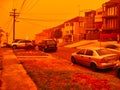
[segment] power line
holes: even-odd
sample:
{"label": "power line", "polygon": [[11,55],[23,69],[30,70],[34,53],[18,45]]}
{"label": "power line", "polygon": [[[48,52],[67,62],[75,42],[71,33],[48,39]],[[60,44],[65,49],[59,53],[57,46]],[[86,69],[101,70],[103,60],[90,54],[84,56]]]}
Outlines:
{"label": "power line", "polygon": [[34,8],[35,6],[38,2],[40,0],[37,0],[31,7],[29,10],[29,11],[32,10],[33,6]]}
{"label": "power line", "polygon": [[64,20],[57,20],[59,19],[55,20],[50,19],[52,20],[48,19],[50,20],[46,19],[48,20],[44,19],[38,19],[26,18],[17,18],[20,19],[33,21],[37,21],[46,22],[55,22],[66,21]]}
{"label": "power line", "polygon": [[23,18],[24,21],[30,24],[34,25],[38,27],[47,27],[49,26],[44,26],[40,24],[36,23],[32,21],[24,20]]}
{"label": "power line", "polygon": [[19,13],[21,13],[22,10],[25,4],[25,2],[28,0],[24,0],[21,6]]}
{"label": "power line", "polygon": [[39,0],[36,1],[34,0],[35,2],[33,4],[33,1],[29,2],[27,2],[27,5],[26,5],[28,9],[28,10],[25,11],[28,12],[36,5]]}

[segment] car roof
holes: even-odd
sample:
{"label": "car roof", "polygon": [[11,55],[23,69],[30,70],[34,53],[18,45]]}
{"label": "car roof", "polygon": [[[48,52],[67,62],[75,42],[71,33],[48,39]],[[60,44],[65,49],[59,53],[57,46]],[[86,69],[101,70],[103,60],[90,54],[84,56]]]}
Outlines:
{"label": "car roof", "polygon": [[42,39],[45,40],[55,40],[53,39]]}

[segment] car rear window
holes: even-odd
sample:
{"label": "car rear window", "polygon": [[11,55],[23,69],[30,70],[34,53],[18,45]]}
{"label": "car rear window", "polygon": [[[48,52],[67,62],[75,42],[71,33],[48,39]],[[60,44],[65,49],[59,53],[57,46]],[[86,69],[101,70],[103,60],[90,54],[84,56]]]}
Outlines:
{"label": "car rear window", "polygon": [[53,40],[49,40],[48,39],[47,44],[55,44],[57,43]]}
{"label": "car rear window", "polygon": [[98,49],[100,50],[96,50],[96,51],[100,56],[110,54],[111,54],[113,53],[108,50],[104,49]]}

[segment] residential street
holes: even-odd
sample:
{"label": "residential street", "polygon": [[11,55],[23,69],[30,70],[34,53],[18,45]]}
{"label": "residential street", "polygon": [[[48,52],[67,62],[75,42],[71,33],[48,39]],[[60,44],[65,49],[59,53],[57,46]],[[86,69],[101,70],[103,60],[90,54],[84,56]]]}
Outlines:
{"label": "residential street", "polygon": [[[107,80],[108,80],[109,83],[112,82],[111,79],[117,83],[112,86],[113,85],[108,86],[113,89],[111,90],[115,90],[112,88],[116,88],[116,90],[118,90],[119,82],[120,82],[119,78],[117,78],[114,70],[101,70],[97,72],[93,72],[89,67],[87,67],[80,65],[76,64],[72,64],[71,60],[70,59],[71,53],[72,53],[78,50],[78,48],[72,47],[73,48],[67,47],[58,47],[58,48],[57,52],[51,52],[45,53],[38,51],[39,52],[30,51],[24,52],[26,51],[20,51],[18,49],[17,53],[20,52],[18,53],[20,54],[16,54],[18,58],[23,64],[24,67],[29,71],[35,74],[35,73],[39,73],[40,75],[40,72],[38,71],[34,71],[33,69],[33,72],[31,67],[34,67],[35,70],[39,69],[43,71],[44,71],[44,67],[45,68],[51,71],[51,70],[53,71],[53,75],[54,75],[54,71],[58,70],[59,74],[61,71],[61,70],[63,71],[65,70],[67,72],[71,72],[71,69],[73,74],[77,72],[81,72],[85,74],[86,75],[88,76],[85,78],[89,77],[89,75],[95,78],[97,78],[95,77],[99,78],[101,82],[102,77],[103,78]],[[99,47],[99,43],[95,41],[90,42],[85,43],[84,41],[84,43],[80,45],[76,45],[76,46],[81,47],[85,47],[85,45],[88,46],[96,46],[98,45]],[[110,44],[110,42],[105,42],[107,43],[102,42],[102,46],[107,45],[105,44]],[[40,86],[42,87],[37,87],[39,88],[43,87],[41,85],[42,84],[40,84],[36,86]],[[40,81],[36,78],[35,80],[39,81],[38,82]],[[48,88],[47,86],[44,87]],[[117,43],[115,42],[114,42],[115,44]],[[39,57],[37,56],[40,55]],[[63,76],[59,77],[60,78]],[[49,77],[48,80],[50,79]],[[91,44],[89,43],[91,42]],[[111,43],[113,43],[112,41]],[[74,46],[73,44],[72,46]],[[52,55],[52,59],[51,57]],[[37,77],[39,77],[38,75]],[[32,62],[34,63],[31,63]],[[60,69],[60,72],[59,71]],[[47,73],[46,74],[47,76]]]}
{"label": "residential street", "polygon": [[[49,90],[47,89],[54,90],[52,89],[57,90],[70,90],[71,88],[75,90],[81,90],[79,89],[86,90],[119,90],[120,88],[120,79],[116,77],[115,71],[113,70],[101,70],[97,72],[93,72],[89,67],[81,66],[83,65],[73,64],[70,59],[71,53],[77,51],[78,49],[79,48],[71,47],[73,48],[67,47],[58,47],[58,48],[57,52],[51,52],[45,53],[41,51],[32,50],[28,51],[20,49],[14,50],[3,48],[2,48],[1,52],[3,56],[2,60],[3,69],[0,70],[1,80],[0,80],[2,83],[1,85],[2,89],[0,90],[17,90],[17,88],[22,87],[18,90],[31,90],[27,88],[31,87],[35,89],[34,90],[38,89],[36,90]],[[96,40],[95,42],[90,44],[89,42],[88,42],[83,44],[83,45],[76,45],[79,46],[84,47],[85,44],[86,46],[89,44],[89,46],[94,44],[95,45]],[[12,82],[13,84],[16,82],[18,83],[12,89]],[[25,78],[28,81],[26,82],[25,83],[24,81]],[[26,88],[25,89],[24,84],[26,85]],[[23,82],[24,83],[21,84],[19,83]],[[24,79],[22,79],[23,77],[24,77]],[[15,78],[17,77],[18,79]],[[31,84],[34,83],[33,85]]]}
{"label": "residential street", "polygon": [[0,17],[1,22],[0,23],[0,90],[120,90],[120,11],[120,0],[91,0],[93,1],[87,0],[40,0],[1,0],[0,3],[1,14]]}

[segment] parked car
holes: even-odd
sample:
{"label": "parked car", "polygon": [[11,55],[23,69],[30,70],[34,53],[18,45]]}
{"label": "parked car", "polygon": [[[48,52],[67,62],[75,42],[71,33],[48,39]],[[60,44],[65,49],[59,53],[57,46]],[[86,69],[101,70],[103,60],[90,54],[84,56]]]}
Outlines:
{"label": "parked car", "polygon": [[114,44],[109,44],[105,46],[105,48],[116,49],[120,48],[116,45]]}
{"label": "parked car", "polygon": [[41,40],[38,44],[39,51],[40,50],[45,52],[48,51],[57,51],[57,42],[55,40],[51,39],[43,39],[45,40]]}
{"label": "parked car", "polygon": [[116,75],[119,79],[120,77],[120,64],[116,69]]}
{"label": "parked car", "polygon": [[12,42],[12,45],[11,45],[13,49],[22,49],[20,48],[25,49],[34,49],[34,46],[31,40],[21,40],[23,39]]}
{"label": "parked car", "polygon": [[11,48],[11,45],[7,43],[3,43],[1,46],[1,48]]}
{"label": "parked car", "polygon": [[119,61],[120,59],[120,46],[113,44],[109,44],[104,47],[106,48],[111,52],[117,54],[119,57]]}
{"label": "parked car", "polygon": [[72,53],[71,58],[72,63],[77,63],[85,65],[91,67],[91,68],[93,71],[97,71],[99,69],[103,69],[112,68],[119,62],[118,58],[119,59],[117,54],[114,54],[108,51],[107,49],[103,48],[98,48],[90,47],[92,48],[88,47],[90,48],[85,48],[81,49],[78,51],[74,53]]}

